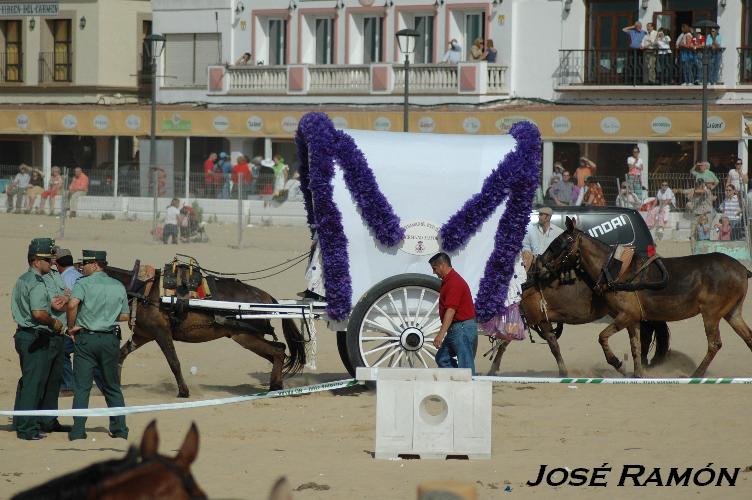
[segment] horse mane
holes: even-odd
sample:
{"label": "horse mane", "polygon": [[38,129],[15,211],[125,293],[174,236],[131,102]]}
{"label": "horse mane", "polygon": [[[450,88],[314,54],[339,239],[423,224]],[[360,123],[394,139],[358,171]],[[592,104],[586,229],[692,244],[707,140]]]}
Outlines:
{"label": "horse mane", "polygon": [[12,500],[74,500],[87,498],[90,489],[104,479],[110,476],[120,474],[133,468],[139,464],[139,452],[136,447],[130,446],[124,458],[108,460],[96,463],[77,471],[63,475],[31,489],[22,492],[12,497]]}

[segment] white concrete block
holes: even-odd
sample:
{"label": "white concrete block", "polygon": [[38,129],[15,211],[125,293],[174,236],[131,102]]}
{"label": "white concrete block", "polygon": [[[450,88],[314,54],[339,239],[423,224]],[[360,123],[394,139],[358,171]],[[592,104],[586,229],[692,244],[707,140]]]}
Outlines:
{"label": "white concrete block", "polygon": [[358,380],[377,380],[377,412],[375,457],[382,459],[396,458],[400,455],[418,455],[424,458],[444,458],[448,455],[466,455],[470,458],[491,458],[491,417],[492,387],[490,382],[473,381],[468,369],[357,368]]}

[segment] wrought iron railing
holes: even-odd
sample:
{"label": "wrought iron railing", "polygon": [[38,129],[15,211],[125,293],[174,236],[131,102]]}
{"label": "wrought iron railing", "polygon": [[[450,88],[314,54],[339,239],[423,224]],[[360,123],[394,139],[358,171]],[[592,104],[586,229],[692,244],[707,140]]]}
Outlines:
{"label": "wrought iron railing", "polygon": [[39,65],[39,83],[60,82],[73,82],[73,53],[68,51],[55,51],[53,52],[40,52],[38,61]]}
{"label": "wrought iron railing", "polygon": [[748,84],[752,84],[752,47],[741,47],[737,49],[739,60],[738,67],[739,65],[739,73],[738,75],[739,83]]}
{"label": "wrought iron railing", "polygon": [[0,82],[4,83],[23,82],[23,53],[15,51],[7,51],[5,52],[0,52]]}

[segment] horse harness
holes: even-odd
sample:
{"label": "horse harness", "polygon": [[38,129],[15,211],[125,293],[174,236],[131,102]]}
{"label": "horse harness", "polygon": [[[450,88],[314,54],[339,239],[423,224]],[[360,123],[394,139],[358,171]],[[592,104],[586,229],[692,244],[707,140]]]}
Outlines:
{"label": "horse harness", "polygon": [[[201,492],[200,488],[193,477],[191,473],[184,470],[178,466],[171,460],[165,457],[158,455],[154,456],[140,462],[134,467],[126,472],[155,463],[163,465],[168,471],[177,476],[181,483],[190,500],[205,500],[207,497],[203,494],[193,492]],[[101,491],[102,484],[101,483],[95,487],[93,494],[93,498],[98,498]],[[92,497],[92,491],[88,496]]]}

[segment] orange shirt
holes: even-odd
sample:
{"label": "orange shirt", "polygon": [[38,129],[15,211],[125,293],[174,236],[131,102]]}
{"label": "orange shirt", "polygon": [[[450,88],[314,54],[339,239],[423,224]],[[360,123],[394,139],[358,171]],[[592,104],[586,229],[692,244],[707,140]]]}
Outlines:
{"label": "orange shirt", "polygon": [[88,192],[89,183],[89,179],[87,175],[82,172],[80,176],[74,177],[69,186],[69,191],[73,192],[78,191]]}
{"label": "orange shirt", "polygon": [[593,175],[593,171],[592,167],[586,166],[588,167],[579,166],[575,171],[575,176],[577,180],[577,186],[582,188],[585,184],[586,178]]}

